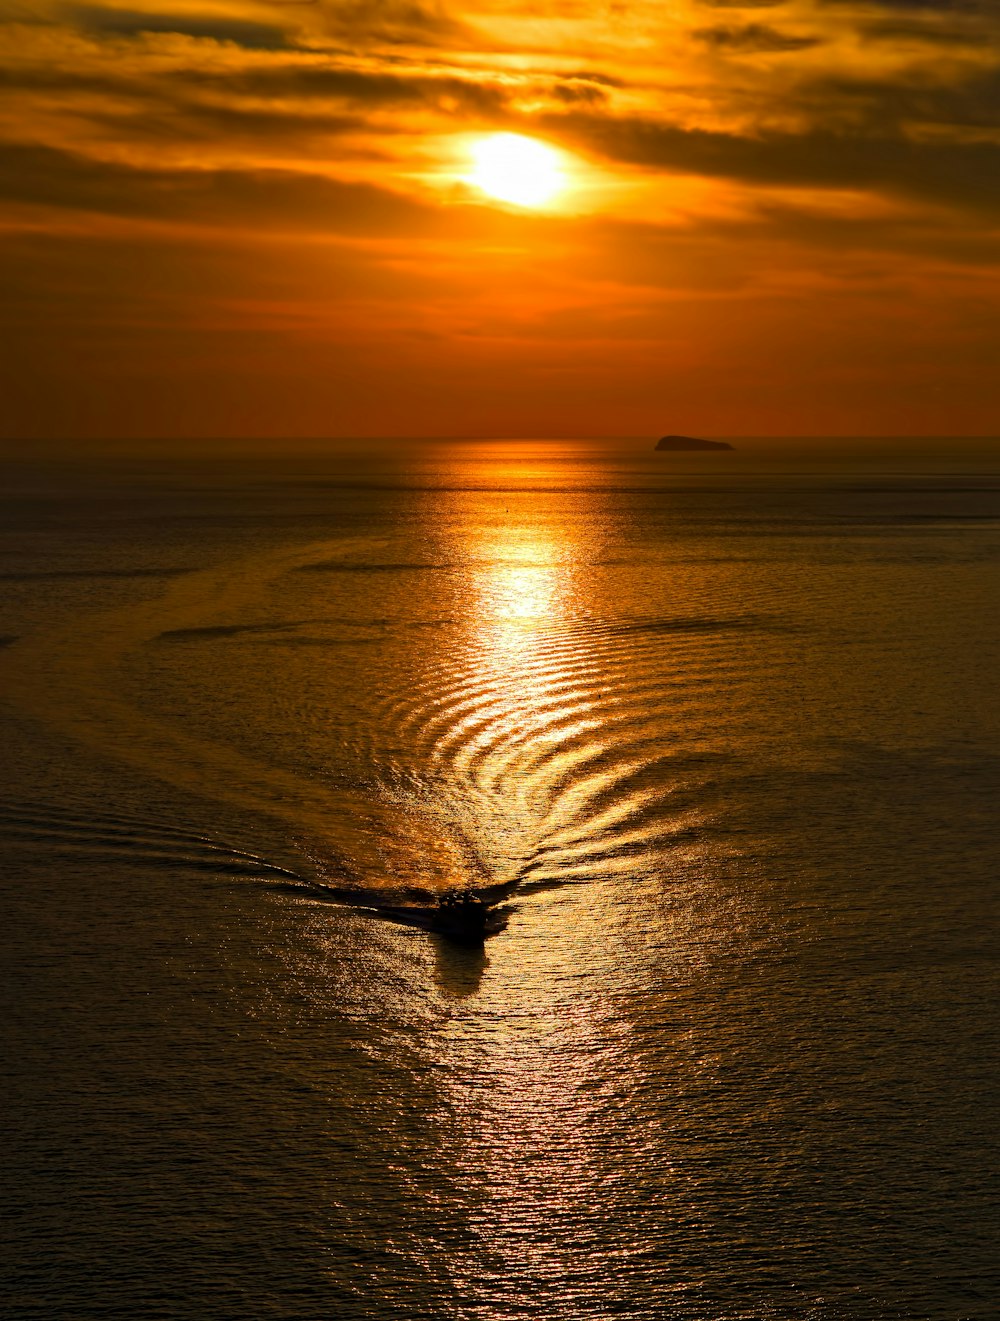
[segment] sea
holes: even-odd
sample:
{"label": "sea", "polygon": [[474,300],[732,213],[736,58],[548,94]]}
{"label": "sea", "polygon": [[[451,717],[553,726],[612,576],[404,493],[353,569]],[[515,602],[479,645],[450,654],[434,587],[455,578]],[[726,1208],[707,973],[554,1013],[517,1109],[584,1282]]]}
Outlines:
{"label": "sea", "polygon": [[[0,587],[0,838],[5,1201],[0,1312],[11,1321],[586,1321],[995,1321],[1000,1316],[997,875],[1000,858],[1000,452],[735,441],[732,453],[656,454],[651,439],[333,442],[305,447],[118,446],[96,456],[22,448],[3,463]],[[497,933],[468,948],[387,912],[385,899],[467,889],[500,895]]]}

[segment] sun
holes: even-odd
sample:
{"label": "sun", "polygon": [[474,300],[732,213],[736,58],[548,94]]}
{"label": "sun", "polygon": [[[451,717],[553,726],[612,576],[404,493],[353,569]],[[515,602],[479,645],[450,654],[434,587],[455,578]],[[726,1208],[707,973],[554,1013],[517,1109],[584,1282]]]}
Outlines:
{"label": "sun", "polygon": [[553,148],[533,138],[511,133],[497,133],[481,139],[471,148],[473,168],[469,181],[491,197],[523,207],[543,207],[564,188],[566,182],[560,153]]}

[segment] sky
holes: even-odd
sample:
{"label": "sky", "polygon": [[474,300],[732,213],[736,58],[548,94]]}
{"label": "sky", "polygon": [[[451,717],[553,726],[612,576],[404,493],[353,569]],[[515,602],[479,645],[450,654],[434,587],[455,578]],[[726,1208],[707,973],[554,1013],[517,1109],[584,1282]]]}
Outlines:
{"label": "sky", "polygon": [[[0,435],[38,439],[379,435],[992,435],[1000,433],[1000,27],[996,0],[140,0],[133,3],[5,0],[0,16]],[[499,133],[548,145],[558,169],[552,196],[524,204],[490,195],[476,169],[477,152]]]}

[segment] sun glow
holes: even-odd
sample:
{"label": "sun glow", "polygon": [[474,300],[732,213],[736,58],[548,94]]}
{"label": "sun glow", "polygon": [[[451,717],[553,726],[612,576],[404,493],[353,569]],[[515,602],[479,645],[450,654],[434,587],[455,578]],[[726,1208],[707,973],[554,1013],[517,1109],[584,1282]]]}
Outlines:
{"label": "sun glow", "polygon": [[537,140],[513,133],[499,133],[479,140],[471,149],[474,166],[469,181],[491,197],[523,207],[543,207],[565,188],[566,181],[560,152]]}

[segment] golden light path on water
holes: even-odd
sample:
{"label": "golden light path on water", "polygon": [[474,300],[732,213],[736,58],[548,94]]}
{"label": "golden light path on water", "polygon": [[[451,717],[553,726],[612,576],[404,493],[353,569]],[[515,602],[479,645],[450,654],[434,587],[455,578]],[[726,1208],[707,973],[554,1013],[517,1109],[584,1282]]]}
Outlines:
{"label": "golden light path on water", "polygon": [[[546,1279],[565,1274],[565,1242],[577,1232],[578,1209],[614,1174],[607,1158],[642,1160],[643,1134],[622,1135],[618,1118],[625,1104],[640,1114],[649,1073],[623,1007],[649,966],[691,956],[689,919],[662,898],[662,877],[642,861],[664,829],[662,785],[642,783],[650,762],[648,721],[663,718],[662,680],[648,672],[651,638],[604,613],[594,618],[593,561],[601,550],[592,525],[602,510],[595,492],[566,517],[564,496],[535,494],[516,516],[489,497],[464,501],[460,543],[432,532],[433,554],[449,566],[454,633],[447,647],[410,659],[410,672],[384,710],[384,722],[432,786],[427,799],[471,841],[488,879],[517,881],[510,939],[479,954],[441,945],[409,954],[432,965],[439,998],[429,1014],[418,1054],[439,1082],[429,1126],[448,1148],[457,1179],[476,1190],[469,1225],[501,1277]],[[453,1257],[456,1289],[487,1317],[502,1315],[474,1261]],[[583,1300],[616,1248],[600,1243],[580,1240],[576,1285]],[[530,469],[492,470],[491,483],[502,488],[532,482]],[[391,967],[407,937],[383,931],[376,936]],[[672,813],[668,828],[682,836],[694,813]],[[677,843],[678,870],[688,849]],[[624,965],[616,953],[627,946],[631,955]]]}
{"label": "golden light path on water", "polygon": [[[585,579],[594,548],[580,539],[581,518],[560,522],[557,501],[536,508],[534,521],[477,523],[463,546],[454,604],[461,623],[457,645],[427,671],[423,669],[390,711],[404,742],[420,755],[435,778],[435,794],[452,795],[453,810],[493,872],[539,883],[616,869],[615,855],[643,848],[655,831],[663,785],[647,781],[658,733],[650,726],[665,716],[664,695],[670,688],[656,672],[664,647],[655,626],[644,632],[643,620],[594,617]],[[682,630],[672,647],[681,654],[690,649]]]}
{"label": "golden light path on water", "polygon": [[465,721],[475,727],[474,737],[454,753],[454,765],[461,777],[478,783],[486,800],[499,804],[509,820],[503,834],[522,833],[539,822],[538,783],[523,762],[529,747],[535,757],[559,749],[569,735],[562,696],[568,677],[545,649],[544,637],[568,621],[575,603],[575,575],[572,565],[573,547],[550,533],[528,526],[488,530],[470,544],[468,645],[476,657],[479,683],[489,696],[485,706],[470,712]]}

